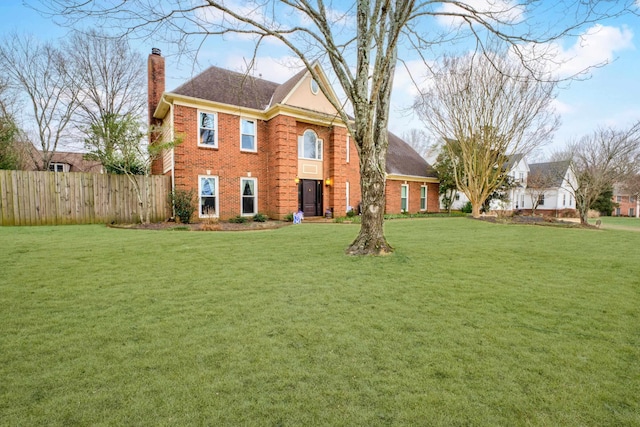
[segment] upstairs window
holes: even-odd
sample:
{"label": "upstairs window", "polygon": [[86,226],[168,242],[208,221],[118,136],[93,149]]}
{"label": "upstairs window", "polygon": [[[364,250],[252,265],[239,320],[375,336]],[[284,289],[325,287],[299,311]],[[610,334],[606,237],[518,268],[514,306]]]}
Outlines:
{"label": "upstairs window", "polygon": [[218,147],[217,138],[217,113],[199,112],[199,138],[198,145],[206,147],[216,148]]}
{"label": "upstairs window", "polygon": [[304,132],[303,136],[299,138],[298,145],[298,154],[299,158],[314,160],[322,160],[323,141],[317,137],[316,133],[312,130],[308,130]]}
{"label": "upstairs window", "polygon": [[241,119],[241,150],[246,151],[250,151],[254,152],[257,151],[256,146],[256,121],[252,119]]}

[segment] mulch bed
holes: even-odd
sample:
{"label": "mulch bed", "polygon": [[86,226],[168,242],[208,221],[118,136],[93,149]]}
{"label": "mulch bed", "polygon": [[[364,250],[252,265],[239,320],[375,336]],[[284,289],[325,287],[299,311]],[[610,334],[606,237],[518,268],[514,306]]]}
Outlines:
{"label": "mulch bed", "polygon": [[561,218],[548,217],[544,216],[531,216],[517,215],[505,217],[493,216],[488,215],[475,219],[493,223],[506,224],[522,224],[535,225],[552,226],[572,228],[591,227],[590,225],[584,226],[579,223],[569,221],[565,221]]}
{"label": "mulch bed", "polygon": [[181,231],[251,231],[277,229],[293,223],[282,221],[274,221],[270,220],[265,222],[256,222],[250,221],[243,223],[234,223],[223,221],[215,223],[203,223],[183,224],[170,221],[157,223],[141,224],[108,224],[108,227],[114,228],[127,229],[158,230]]}

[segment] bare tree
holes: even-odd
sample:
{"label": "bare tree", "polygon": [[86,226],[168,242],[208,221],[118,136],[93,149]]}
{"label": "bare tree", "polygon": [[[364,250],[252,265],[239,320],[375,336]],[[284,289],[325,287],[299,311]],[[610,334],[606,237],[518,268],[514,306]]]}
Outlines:
{"label": "bare tree", "polygon": [[[151,33],[174,34],[180,43],[192,36],[202,39],[211,36],[241,35],[245,40],[251,37],[256,43],[254,54],[265,39],[277,40],[301,60],[316,81],[321,81],[312,65],[317,60],[325,59],[330,66],[353,112],[354,121],[348,114],[342,101],[333,99],[328,88],[320,87],[338,112],[338,118],[347,125],[359,153],[362,200],[362,217],[360,233],[346,251],[350,254],[384,254],[392,250],[383,233],[383,218],[385,203],[385,162],[388,145],[388,126],[390,98],[400,44],[410,47],[420,56],[430,54],[445,42],[468,36],[480,42],[488,34],[508,44],[544,43],[569,33],[603,16],[596,7],[597,0],[581,2],[558,2],[550,6],[534,0],[528,0],[516,5],[509,1],[488,2],[487,7],[476,7],[459,1],[421,2],[413,0],[360,0],[342,7],[336,2],[301,0],[249,0],[241,3],[211,0],[176,0],[164,2],[162,7],[146,0],[134,0],[100,3],[83,0],[41,0],[54,12],[72,21],[86,17],[113,18],[120,28],[146,35]],[[547,18],[557,12],[557,21],[546,19],[549,25],[544,28],[536,18],[529,23],[521,19],[539,6]],[[603,12],[608,15],[620,13],[633,4],[633,0],[624,0],[623,4],[609,7]],[[454,19],[463,24],[453,28],[438,27],[437,18]],[[578,18],[558,31],[558,22],[566,22],[568,14]],[[519,52],[535,52],[528,46]],[[526,61],[534,59],[526,55]]]}
{"label": "bare tree", "polygon": [[439,151],[439,147],[433,143],[431,136],[421,129],[412,128],[402,134],[402,139],[406,142],[419,154],[424,158],[428,160],[431,160],[436,157]]}
{"label": "bare tree", "polygon": [[[148,133],[143,131],[144,127],[136,117],[129,115],[122,117],[111,116],[105,117],[103,121],[92,124],[88,146],[93,148],[85,157],[92,160],[98,160],[104,165],[108,172],[126,176],[133,188],[137,198],[139,219],[141,223],[149,223],[151,211],[151,191],[150,186],[151,164],[162,155],[163,150],[170,149],[181,142],[180,138],[170,139],[170,133],[166,128],[150,129]],[[148,144],[150,134],[153,142]],[[109,145],[103,142],[109,138]]]}
{"label": "bare tree", "polygon": [[79,107],[73,120],[76,124],[87,136],[96,134],[96,127],[101,128],[101,138],[86,138],[85,142],[104,144],[104,147],[84,146],[90,151],[111,151],[116,143],[109,131],[113,128],[113,121],[121,119],[124,121],[142,119],[146,102],[146,77],[145,62],[140,54],[132,50],[125,38],[116,38],[92,29],[86,32],[75,32],[64,44],[64,50],[68,52],[70,67],[74,68],[79,80],[80,96]]}
{"label": "bare tree", "polygon": [[635,196],[636,200],[640,195],[640,172],[632,175],[623,182],[621,186],[624,192],[632,196]]}
{"label": "bare tree", "polygon": [[559,161],[557,162],[539,163],[530,165],[530,171],[527,177],[526,189],[532,204],[532,214],[534,214],[539,205],[542,196],[544,196],[545,192],[561,183],[564,178],[570,163],[569,161]]}
{"label": "bare tree", "polygon": [[572,156],[572,161],[571,165],[577,181],[573,189],[576,201],[576,207],[579,212],[582,225],[588,223],[588,211],[601,193],[607,189],[612,188],[616,183],[623,182],[636,174],[640,172],[640,122],[638,122],[625,131],[611,128],[599,128],[591,134],[583,137],[577,142],[570,145],[569,149]]}
{"label": "bare tree", "polygon": [[506,177],[505,168],[510,156],[514,154],[526,154],[549,139],[559,123],[557,117],[551,108],[556,82],[542,80],[521,64],[503,55],[448,57],[442,61],[440,70],[434,74],[433,84],[416,102],[416,107],[423,121],[433,132],[441,137],[452,157],[459,156],[459,162],[453,162],[456,185],[468,198],[472,204],[474,217],[478,217],[482,206],[490,195],[504,184]]}
{"label": "bare tree", "polygon": [[11,34],[0,47],[0,58],[9,83],[14,88],[25,94],[31,109],[29,116],[33,121],[23,124],[24,131],[34,136],[34,142],[39,151],[30,150],[35,166],[41,170],[48,170],[52,157],[65,134],[65,129],[78,105],[78,78],[72,74],[67,61],[60,50],[47,43],[41,43],[32,37]]}

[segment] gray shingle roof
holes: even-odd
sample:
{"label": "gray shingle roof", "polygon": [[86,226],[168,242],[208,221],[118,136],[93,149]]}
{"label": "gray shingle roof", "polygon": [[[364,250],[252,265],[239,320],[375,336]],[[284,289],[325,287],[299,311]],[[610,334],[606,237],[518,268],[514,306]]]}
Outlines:
{"label": "gray shingle roof", "polygon": [[388,174],[415,176],[431,178],[437,178],[437,174],[434,168],[424,159],[407,143],[393,133],[389,132],[389,144],[386,162],[386,170]]}
{"label": "gray shingle roof", "polygon": [[550,177],[550,187],[560,187],[566,174],[570,164],[570,161],[559,161],[557,162],[550,162],[529,164],[529,176],[533,176]]}
{"label": "gray shingle roof", "polygon": [[274,93],[280,84],[257,78],[241,73],[231,71],[217,67],[211,67],[171,92],[177,94],[205,100],[254,109],[263,110],[269,106]]}

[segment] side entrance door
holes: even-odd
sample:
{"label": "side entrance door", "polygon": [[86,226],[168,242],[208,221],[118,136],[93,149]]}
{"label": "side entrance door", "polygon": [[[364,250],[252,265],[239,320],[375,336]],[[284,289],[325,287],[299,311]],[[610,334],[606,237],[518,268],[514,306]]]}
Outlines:
{"label": "side entrance door", "polygon": [[310,180],[301,180],[300,187],[299,204],[305,216],[322,216],[322,187],[321,185],[322,181]]}

